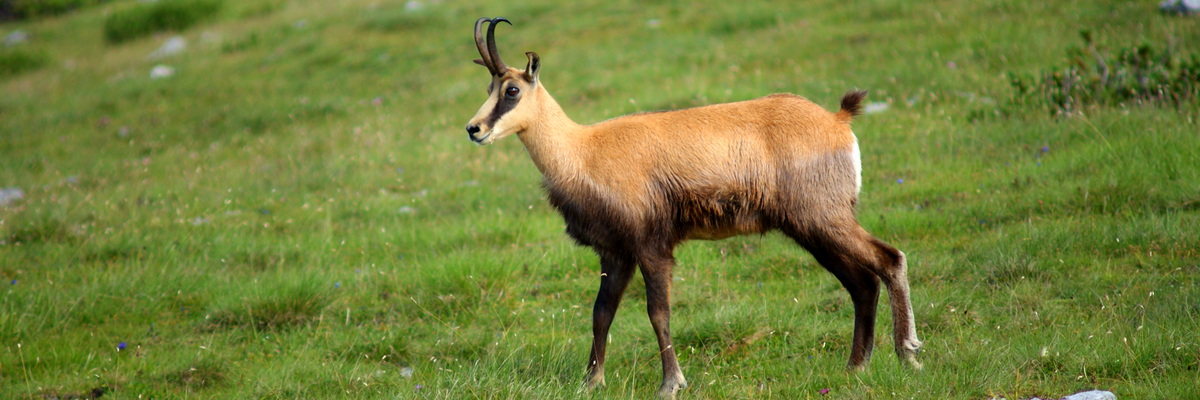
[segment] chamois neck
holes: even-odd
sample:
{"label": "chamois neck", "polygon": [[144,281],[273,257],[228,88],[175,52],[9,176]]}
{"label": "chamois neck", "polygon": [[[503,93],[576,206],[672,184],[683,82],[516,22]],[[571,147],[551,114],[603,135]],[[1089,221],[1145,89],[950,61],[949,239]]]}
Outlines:
{"label": "chamois neck", "polygon": [[525,131],[518,135],[536,166],[548,182],[562,183],[576,179],[582,170],[579,144],[583,131],[583,127],[570,119],[555,100],[539,83],[536,91],[538,110],[538,115]]}

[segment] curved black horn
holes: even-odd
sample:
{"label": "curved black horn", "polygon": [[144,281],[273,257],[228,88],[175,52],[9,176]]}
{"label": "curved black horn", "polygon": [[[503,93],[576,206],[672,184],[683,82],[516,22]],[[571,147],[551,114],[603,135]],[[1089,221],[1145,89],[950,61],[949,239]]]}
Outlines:
{"label": "curved black horn", "polygon": [[475,41],[483,63],[493,75],[498,75],[497,70],[494,66],[492,59],[484,42],[484,39],[482,33],[482,23],[493,21],[491,19],[484,17],[478,19],[475,24],[474,33]]}
{"label": "curved black horn", "polygon": [[498,22],[504,22],[513,25],[506,18],[500,17],[492,19],[489,25],[487,35],[487,48],[490,53],[493,66],[495,69],[494,74],[501,75],[507,71],[508,67],[502,62],[497,50],[494,37],[494,31]]}

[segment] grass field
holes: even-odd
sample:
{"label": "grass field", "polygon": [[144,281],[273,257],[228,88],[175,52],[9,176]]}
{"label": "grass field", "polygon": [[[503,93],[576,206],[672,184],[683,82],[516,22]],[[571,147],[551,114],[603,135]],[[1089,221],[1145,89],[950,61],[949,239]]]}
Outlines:
{"label": "grass field", "polygon": [[[853,310],[844,289],[811,258],[779,234],[686,244],[678,250],[672,328],[688,387],[681,399],[964,399],[1057,397],[1088,389],[1112,390],[1121,399],[1197,399],[1200,391],[1200,104],[1105,105],[1062,117],[1035,99],[1015,96],[1009,74],[1033,76],[1065,65],[1083,30],[1092,31],[1102,52],[1153,42],[1200,55],[1200,19],[1159,14],[1156,1],[702,2],[666,1],[648,7],[631,1],[528,2],[223,1],[215,14],[186,29],[109,44],[102,34],[108,15],[147,5],[133,0],[106,2],[54,17],[0,24],[0,36],[25,30],[29,42],[0,49],[0,61],[18,65],[0,76],[0,188],[20,188],[25,195],[0,209],[0,398],[412,398],[465,399],[647,398],[654,394],[661,372],[639,280],[635,280],[613,327],[604,391],[582,392],[599,261],[562,234],[563,222],[545,202],[538,173],[515,138],[484,148],[469,143],[462,128],[485,99],[486,69],[473,64],[472,22],[480,16],[507,16],[515,25],[498,28],[500,50],[514,66],[531,49],[542,55],[542,82],[577,122],[590,123],[621,114],[746,99],[777,92],[799,93],[832,110],[846,90],[862,87],[890,108],[855,120],[865,170],[859,217],[866,228],[907,253],[925,371],[903,369],[891,350],[890,313],[881,308],[875,358],[864,373],[846,373]],[[151,60],[147,55],[176,33],[190,44],[180,55]],[[174,76],[151,80],[150,70],[160,64],[174,68]]]}

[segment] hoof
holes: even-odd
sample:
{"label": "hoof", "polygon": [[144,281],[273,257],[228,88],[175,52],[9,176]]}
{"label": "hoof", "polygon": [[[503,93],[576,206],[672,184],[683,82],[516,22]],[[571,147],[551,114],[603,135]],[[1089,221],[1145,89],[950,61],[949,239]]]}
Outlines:
{"label": "hoof", "polygon": [[918,371],[922,370],[923,366],[917,359],[917,355],[919,352],[922,343],[914,340],[912,343],[897,349],[897,355],[905,364],[913,369]]}
{"label": "hoof", "polygon": [[589,376],[585,383],[586,389],[591,390],[597,390],[604,387],[606,385],[604,375],[602,374],[598,374]]}
{"label": "hoof", "polygon": [[914,370],[919,371],[923,369],[923,365],[917,359],[915,353],[913,354],[907,354],[901,357],[905,364],[906,365]]}
{"label": "hoof", "polygon": [[688,384],[682,376],[678,376],[672,379],[664,381],[656,393],[657,398],[666,400],[669,399],[675,399],[675,395],[679,389],[686,388]]}
{"label": "hoof", "polygon": [[661,387],[656,394],[656,397],[661,400],[673,400],[676,398],[674,394],[678,391],[678,387],[666,388],[668,387]]}

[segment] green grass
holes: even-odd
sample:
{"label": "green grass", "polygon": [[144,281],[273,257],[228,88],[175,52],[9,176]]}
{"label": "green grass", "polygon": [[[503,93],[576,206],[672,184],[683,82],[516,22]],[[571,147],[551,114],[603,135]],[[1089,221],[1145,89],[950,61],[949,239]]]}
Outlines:
{"label": "green grass", "polygon": [[[678,250],[672,331],[689,386],[680,398],[1052,398],[1087,389],[1109,389],[1123,399],[1191,399],[1200,375],[1200,145],[1200,106],[1094,106],[1065,118],[1014,97],[1009,74],[1032,76],[1063,65],[1085,28],[1107,49],[1171,41],[1181,53],[1200,53],[1200,19],[1165,16],[1146,2],[782,2],[772,3],[666,2],[651,6],[627,2],[426,2],[408,11],[402,2],[226,1],[220,13],[180,32],[192,46],[172,59],[147,60],[165,34],[108,45],[102,36],[107,16],[139,5],[132,1],[107,2],[57,17],[0,24],[0,35],[22,28],[34,38],[20,48],[44,61],[0,77],[0,187],[20,187],[26,197],[0,209],[0,391],[13,398],[85,397],[103,391],[103,398],[647,398],[658,387],[660,368],[639,282],[632,286],[612,331],[607,388],[595,395],[580,392],[590,338],[590,311],[599,272],[595,255],[571,243],[539,189],[539,176],[516,139],[483,148],[468,142],[461,128],[484,100],[485,70],[475,65],[470,26],[480,16],[507,16],[515,24],[498,29],[501,51],[514,65],[524,50],[542,54],[542,81],[577,122],[594,122],[625,113],[745,99],[792,91],[833,109],[846,89],[865,88],[891,109],[855,120],[865,167],[859,218],[868,229],[908,253],[925,372],[902,369],[891,350],[890,313],[881,307],[875,359],[862,374],[844,372],[853,318],[847,294],[811,258],[777,234],[687,244]],[[148,71],[159,62],[175,67],[174,77],[151,80]]]}
{"label": "green grass", "polygon": [[18,47],[13,48],[0,48],[0,78],[2,78],[41,68],[47,63],[47,56],[43,53],[32,51]]}

